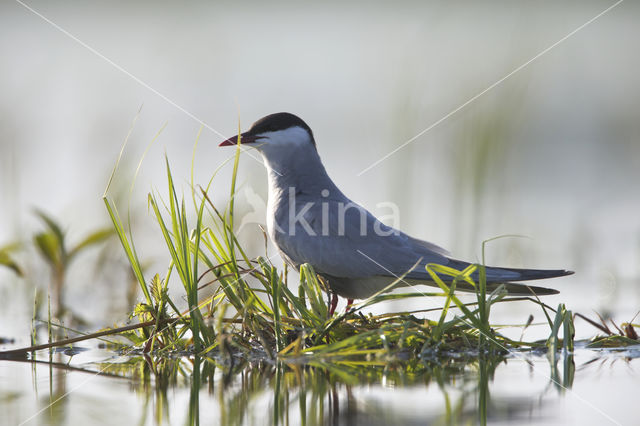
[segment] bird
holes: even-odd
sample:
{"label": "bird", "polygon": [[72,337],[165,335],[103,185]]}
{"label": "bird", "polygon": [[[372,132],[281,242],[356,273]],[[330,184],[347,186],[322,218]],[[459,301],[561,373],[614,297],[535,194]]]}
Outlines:
{"label": "bird", "polygon": [[[385,289],[400,279],[398,284],[407,286],[424,285],[437,286],[426,268],[428,264],[442,265],[461,271],[472,263],[452,258],[448,251],[432,243],[415,238],[378,220],[373,214],[347,197],[330,178],[320,158],[312,129],[298,116],[285,111],[265,116],[257,121],[245,132],[225,140],[218,146],[234,146],[238,144],[256,149],[261,155],[267,171],[268,197],[266,218],[268,234],[284,261],[297,270],[304,264],[310,264],[326,285],[331,295],[330,314],[334,313],[340,296],[346,298],[348,307],[357,299],[365,299]],[[560,293],[554,289],[525,285],[517,282],[565,276],[574,272],[563,269],[525,269],[485,266],[487,290],[494,290],[502,285],[509,295],[546,295]],[[457,290],[474,292],[475,286],[460,280],[456,286]],[[440,278],[449,285],[453,278],[443,273]],[[477,282],[480,273],[477,269],[470,277]]]}

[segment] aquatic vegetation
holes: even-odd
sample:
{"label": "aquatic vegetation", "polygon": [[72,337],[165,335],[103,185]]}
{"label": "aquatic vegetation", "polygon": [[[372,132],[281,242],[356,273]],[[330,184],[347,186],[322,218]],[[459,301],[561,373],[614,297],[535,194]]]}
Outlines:
{"label": "aquatic vegetation", "polygon": [[101,243],[113,235],[113,230],[110,228],[99,229],[92,232],[80,241],[69,248],[66,235],[61,226],[57,221],[47,214],[40,210],[36,210],[35,213],[41,220],[45,226],[45,230],[37,233],[32,237],[35,245],[42,257],[50,267],[51,271],[51,280],[53,292],[54,310],[54,315],[58,317],[64,312],[65,308],[63,298],[64,283],[67,270],[72,261],[81,253],[85,250],[93,246]]}
{"label": "aquatic vegetation", "polygon": [[13,257],[13,253],[21,248],[19,243],[11,243],[0,247],[0,266],[6,267],[10,269],[19,276],[23,275],[22,269],[17,262]]}
{"label": "aquatic vegetation", "polygon": [[576,316],[586,321],[593,326],[603,332],[603,335],[596,336],[589,342],[588,347],[593,348],[606,348],[621,347],[638,344],[640,340],[635,329],[640,327],[640,324],[633,324],[639,313],[639,311],[630,321],[622,323],[619,325],[615,323],[613,319],[609,319],[610,324],[614,327],[615,331],[612,331],[607,324],[607,322],[600,314],[596,313],[599,321],[595,321],[577,312]]}
{"label": "aquatic vegetation", "polygon": [[[187,350],[201,355],[216,352],[230,356],[241,353],[248,357],[260,354],[269,359],[318,358],[407,359],[451,351],[502,354],[514,349],[545,348],[554,353],[560,349],[571,352],[573,348],[573,314],[562,305],[555,311],[535,297],[512,297],[500,286],[488,295],[483,265],[472,265],[462,271],[439,265],[428,265],[427,270],[440,290],[430,292],[388,293],[404,279],[399,278],[387,288],[353,305],[347,310],[330,315],[329,303],[324,296],[325,285],[309,264],[301,266],[297,290],[291,288],[288,270],[280,271],[265,257],[249,258],[234,233],[234,201],[239,154],[237,150],[233,166],[229,203],[224,210],[217,208],[208,197],[208,189],[191,184],[192,213],[176,189],[168,159],[166,165],[168,201],[154,193],[149,194],[148,201],[172,260],[163,279],[157,274],[150,281],[144,276],[129,229],[128,233],[113,204],[105,194],[104,200],[119,238],[145,298],[133,311],[142,320],[154,325],[142,327],[136,336],[129,336],[134,344],[145,342],[144,350],[156,353]],[[541,308],[549,323],[550,336],[546,343],[510,339],[500,334],[490,322],[490,310],[497,303],[510,303],[529,301],[536,309]],[[365,315],[362,311],[384,301],[435,296],[443,301],[438,321],[417,317],[430,310]],[[167,294],[167,285],[174,271],[182,283],[188,305],[187,310],[180,310]],[[463,303],[456,292],[456,284],[462,282],[476,289],[476,302]],[[213,295],[201,299],[199,293],[204,287],[216,286]],[[451,286],[442,281],[443,274],[453,277]],[[547,312],[556,312],[553,322]],[[477,283],[470,277],[478,272]]]}
{"label": "aquatic vegetation", "polygon": [[[545,354],[550,369],[548,386],[563,394],[572,388],[576,370],[574,358],[577,347],[620,347],[639,344],[633,320],[610,329],[603,319],[600,324],[570,310],[562,303],[555,310],[536,297],[510,296],[502,285],[488,292],[483,264],[471,265],[462,271],[430,263],[426,268],[437,287],[431,291],[390,292],[404,280],[403,276],[381,291],[331,315],[325,284],[308,263],[301,267],[297,281],[290,270],[276,268],[267,256],[249,257],[234,232],[234,196],[239,159],[237,151],[228,205],[219,209],[208,195],[213,180],[204,188],[191,183],[190,203],[177,191],[169,162],[165,160],[168,199],[161,198],[156,191],[148,195],[148,205],[170,258],[166,272],[149,278],[138,257],[129,222],[122,221],[114,203],[105,192],[104,201],[114,226],[113,230],[99,230],[69,249],[60,225],[46,215],[38,213],[47,228],[33,239],[52,270],[52,283],[62,283],[70,262],[82,250],[116,234],[145,300],[130,308],[137,323],[86,334],[54,322],[49,314],[47,343],[37,344],[34,331],[30,347],[0,352],[0,359],[32,363],[34,371],[40,363],[57,370],[89,373],[96,376],[128,380],[145,398],[142,424],[151,411],[157,424],[169,417],[168,389],[189,388],[188,424],[199,424],[203,389],[207,388],[220,407],[217,419],[221,424],[254,423],[258,396],[269,388],[268,413],[259,410],[271,424],[287,424],[291,415],[304,424],[324,424],[359,416],[386,422],[411,421],[403,412],[368,406],[364,411],[350,393],[361,384],[438,387],[445,407],[432,421],[438,423],[485,423],[492,413],[529,412],[539,401],[511,399],[500,403],[488,393],[496,368],[514,360],[528,362]],[[550,337],[540,342],[509,338],[501,333],[501,327],[491,322],[492,308],[501,303],[520,303],[545,315]],[[77,342],[99,339],[108,353],[118,358],[84,367],[72,367],[69,360],[84,351]],[[427,297],[441,301],[440,307],[410,311],[375,309],[379,303]],[[591,342],[575,341],[574,317],[585,319],[605,334]],[[64,381],[50,373],[50,405],[64,397]],[[168,286],[174,276],[183,285],[185,305],[169,296]],[[13,245],[0,253],[3,265],[21,271],[11,256]],[[466,300],[457,291],[458,285],[476,290]],[[77,337],[52,339],[54,329]],[[534,321],[532,316],[521,326],[522,332]],[[49,350],[48,362],[37,352],[42,350]],[[451,284],[444,283],[443,276],[451,276]]]}
{"label": "aquatic vegetation", "polygon": [[[222,209],[215,206],[208,195],[213,176],[206,188],[195,185],[192,177],[189,204],[176,188],[168,158],[165,161],[168,199],[164,200],[155,192],[148,194],[148,204],[171,259],[165,274],[146,277],[133,241],[130,221],[124,224],[106,190],[103,199],[114,226],[113,230],[97,230],[68,250],[64,232],[55,221],[41,211],[37,213],[47,227],[34,238],[41,253],[51,266],[54,288],[61,288],[66,268],[79,252],[116,234],[145,299],[132,308],[132,316],[138,317],[140,323],[70,339],[38,345],[14,351],[3,355],[20,356],[38,349],[60,346],[91,338],[118,335],[128,340],[128,345],[118,340],[117,347],[156,355],[189,354],[203,356],[213,355],[231,360],[238,356],[274,360],[349,360],[361,362],[383,362],[440,357],[444,354],[468,354],[498,356],[525,349],[547,350],[552,364],[556,363],[559,351],[570,354],[574,349],[574,314],[561,303],[555,311],[536,297],[510,296],[503,286],[487,291],[485,272],[482,264],[471,265],[462,271],[431,263],[425,267],[437,286],[434,291],[388,292],[403,282],[403,275],[383,290],[340,311],[331,314],[325,284],[308,263],[300,268],[297,289],[290,281],[291,272],[287,268],[279,271],[267,257],[249,258],[234,232],[234,203],[240,149],[235,154],[228,206]],[[490,321],[491,310],[497,303],[527,303],[534,309],[542,311],[550,327],[547,341],[515,340],[500,333],[500,328]],[[387,312],[380,314],[364,313],[384,301],[426,297],[442,300],[441,307],[413,311]],[[168,286],[173,274],[177,275],[183,287],[187,308],[179,308],[180,302],[169,297]],[[628,333],[623,343],[616,337],[616,344],[637,344],[634,324],[623,325]],[[475,301],[463,301],[456,289],[458,285],[475,289]],[[523,333],[532,321],[532,316],[522,327]],[[444,283],[443,276],[451,276],[451,284]],[[49,320],[49,327],[58,327]]]}

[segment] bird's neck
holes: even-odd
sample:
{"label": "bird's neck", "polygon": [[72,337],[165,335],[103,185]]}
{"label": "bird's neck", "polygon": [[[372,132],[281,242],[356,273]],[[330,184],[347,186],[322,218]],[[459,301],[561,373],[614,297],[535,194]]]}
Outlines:
{"label": "bird's neck", "polygon": [[323,190],[327,190],[332,194],[338,195],[340,192],[328,175],[316,150],[291,149],[286,154],[275,156],[264,155],[264,162],[268,171],[269,189],[269,202],[284,196],[288,197],[289,192],[293,190],[297,194],[302,194],[312,196],[319,196]]}
{"label": "bird's neck", "polygon": [[265,165],[268,171],[268,181],[267,226],[270,237],[278,246],[278,241],[286,235],[290,225],[292,215],[296,215],[310,203],[317,203],[328,198],[342,200],[346,198],[329,177],[316,150],[291,149],[282,155],[263,155]]}

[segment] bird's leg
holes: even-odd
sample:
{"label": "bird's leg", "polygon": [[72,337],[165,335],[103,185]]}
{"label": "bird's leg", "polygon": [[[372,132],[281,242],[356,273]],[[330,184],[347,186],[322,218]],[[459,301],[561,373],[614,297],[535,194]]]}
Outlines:
{"label": "bird's leg", "polygon": [[346,311],[348,312],[352,305],[354,301],[354,299],[350,298],[348,298],[347,301]]}
{"label": "bird's leg", "polygon": [[332,293],[332,298],[330,304],[330,309],[329,313],[332,317],[336,309],[338,302],[338,297],[336,293]]}

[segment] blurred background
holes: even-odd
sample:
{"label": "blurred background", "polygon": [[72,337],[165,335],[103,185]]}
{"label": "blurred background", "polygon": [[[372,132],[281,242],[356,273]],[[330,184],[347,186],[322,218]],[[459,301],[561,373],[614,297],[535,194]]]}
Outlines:
{"label": "blurred background", "polygon": [[[195,181],[204,185],[221,165],[212,187],[213,201],[220,206],[227,204],[230,179],[232,149],[217,148],[218,143],[266,114],[285,110],[299,115],[312,127],[327,171],[346,194],[380,216],[390,214],[388,202],[398,206],[401,230],[447,248],[458,258],[480,261],[482,240],[510,233],[529,238],[505,238],[487,244],[487,263],[505,266],[573,269],[577,274],[548,283],[563,292],[545,300],[553,306],[562,301],[581,313],[610,312],[619,320],[630,320],[640,306],[640,81],[637,70],[640,63],[640,3],[628,1],[615,7],[444,120],[440,120],[614,4],[613,0],[550,2],[359,2],[355,3],[245,2],[192,3],[186,8],[170,2],[12,2],[0,4],[0,245],[14,241],[28,242],[43,225],[32,212],[36,206],[61,221],[72,242],[109,222],[101,197],[131,123],[137,119],[110,192],[123,217],[130,207],[138,253],[153,265],[148,272],[164,274],[168,262],[153,219],[146,209],[146,193],[166,190],[163,156],[168,154],[176,180],[188,195],[192,152],[200,127],[205,123],[195,156]],[[127,267],[115,241],[108,256],[99,248],[84,254],[67,275],[67,303],[90,321],[119,320],[132,308],[126,304]],[[0,268],[0,295],[5,313],[16,321],[3,322],[1,334],[28,336],[35,287],[46,291],[49,273],[35,253],[22,253],[19,261],[28,266],[25,279]],[[238,213],[251,215],[239,233],[250,254],[264,255],[264,242],[256,221],[263,220],[267,177],[255,151],[241,157]],[[511,322],[524,323],[529,312],[509,312]],[[143,161],[130,191],[138,161],[159,132]],[[420,133],[416,139],[380,162],[387,155]]]}

